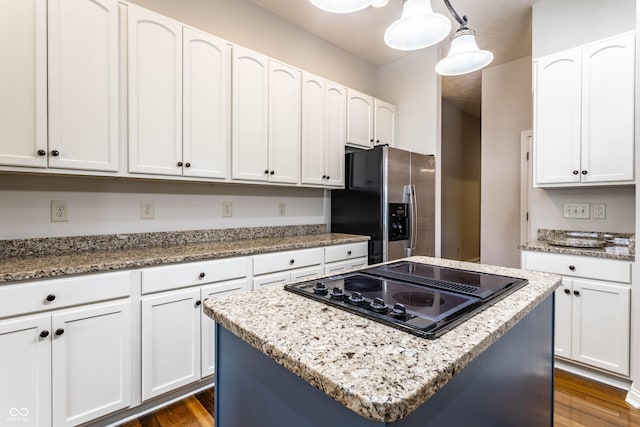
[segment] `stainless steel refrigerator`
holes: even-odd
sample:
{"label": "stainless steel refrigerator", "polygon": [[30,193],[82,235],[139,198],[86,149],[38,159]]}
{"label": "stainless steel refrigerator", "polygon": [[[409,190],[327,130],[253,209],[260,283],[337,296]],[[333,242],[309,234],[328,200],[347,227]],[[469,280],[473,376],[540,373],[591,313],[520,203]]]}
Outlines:
{"label": "stainless steel refrigerator", "polygon": [[371,264],[397,259],[413,255],[435,256],[435,157],[430,155],[423,155],[385,146],[379,146],[369,150],[354,150],[347,153],[345,161],[345,190],[332,190],[331,197],[331,232],[359,234],[370,236],[368,257]]}

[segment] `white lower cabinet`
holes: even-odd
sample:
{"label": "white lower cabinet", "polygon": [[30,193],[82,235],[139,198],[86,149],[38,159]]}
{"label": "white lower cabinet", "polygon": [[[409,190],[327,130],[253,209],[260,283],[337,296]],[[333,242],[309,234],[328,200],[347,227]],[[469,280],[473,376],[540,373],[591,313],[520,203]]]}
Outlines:
{"label": "white lower cabinet", "polygon": [[142,302],[142,400],[145,401],[181,386],[191,383],[200,379],[200,288],[190,289],[164,293],[155,296],[143,297]]}
{"label": "white lower cabinet", "polygon": [[313,248],[311,249],[304,249],[271,253],[253,257],[253,289],[275,286],[282,286],[287,283],[306,280],[310,280],[322,274],[323,253],[323,248]]}
{"label": "white lower cabinet", "polygon": [[366,267],[368,264],[368,242],[360,242],[355,243],[325,247],[325,262],[324,275],[331,275],[343,273],[352,270]]}
{"label": "white lower cabinet", "polygon": [[131,404],[131,314],[129,301],[93,305],[35,316],[25,316],[0,322],[0,391],[0,413],[8,415],[7,421],[15,422],[20,425],[47,426],[74,426],[127,407]]}
{"label": "white lower cabinet", "polygon": [[141,302],[142,328],[142,400],[146,401],[170,391],[195,382],[214,373],[214,322],[202,312],[202,302],[206,299],[249,289],[247,276],[249,263],[249,259],[242,257],[149,268],[142,271],[142,288],[143,296]]}
{"label": "white lower cabinet", "polygon": [[[560,357],[625,376],[629,376],[630,336],[631,262],[601,259],[577,256],[524,251],[522,257],[523,268],[562,274],[562,286],[555,291],[555,354]],[[608,276],[611,280],[602,280]]]}

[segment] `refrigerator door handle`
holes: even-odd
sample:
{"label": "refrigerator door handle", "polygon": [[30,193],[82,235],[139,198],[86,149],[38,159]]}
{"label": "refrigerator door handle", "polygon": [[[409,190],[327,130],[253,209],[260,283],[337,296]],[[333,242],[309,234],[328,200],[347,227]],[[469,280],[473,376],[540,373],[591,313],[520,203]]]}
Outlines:
{"label": "refrigerator door handle", "polygon": [[415,185],[405,185],[404,194],[405,192],[404,202],[408,203],[409,217],[409,240],[408,247],[405,247],[405,256],[414,256],[417,242],[417,203]]}
{"label": "refrigerator door handle", "polygon": [[411,223],[411,232],[410,241],[411,247],[410,251],[412,256],[415,255],[416,251],[418,235],[418,208],[416,192],[415,185],[410,185],[411,197],[411,208],[412,208],[410,221]]}

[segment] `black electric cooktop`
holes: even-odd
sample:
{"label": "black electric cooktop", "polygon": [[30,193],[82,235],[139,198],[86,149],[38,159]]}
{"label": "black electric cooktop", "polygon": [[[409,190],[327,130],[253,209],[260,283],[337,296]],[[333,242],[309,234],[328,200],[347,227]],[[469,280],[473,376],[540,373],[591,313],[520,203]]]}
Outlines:
{"label": "black electric cooktop", "polygon": [[436,338],[475,314],[504,295],[528,283],[523,279],[405,261],[393,263],[320,279],[285,285],[286,290],[314,299],[426,338]]}

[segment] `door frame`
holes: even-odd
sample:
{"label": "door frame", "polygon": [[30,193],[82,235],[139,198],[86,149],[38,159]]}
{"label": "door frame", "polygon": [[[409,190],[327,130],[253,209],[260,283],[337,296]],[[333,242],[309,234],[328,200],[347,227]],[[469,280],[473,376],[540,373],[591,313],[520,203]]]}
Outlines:
{"label": "door frame", "polygon": [[521,131],[521,141],[520,145],[521,149],[520,158],[521,181],[520,202],[520,244],[525,244],[531,240],[530,226],[531,216],[529,207],[530,197],[530,193],[532,186],[532,162],[533,134],[532,130]]}

